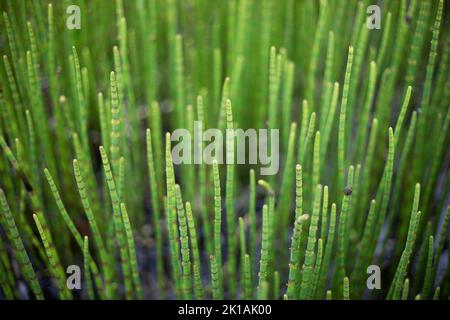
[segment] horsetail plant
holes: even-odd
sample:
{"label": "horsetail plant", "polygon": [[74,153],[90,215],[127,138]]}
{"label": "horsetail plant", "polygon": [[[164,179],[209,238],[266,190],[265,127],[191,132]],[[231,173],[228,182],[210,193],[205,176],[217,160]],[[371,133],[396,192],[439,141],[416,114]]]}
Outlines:
{"label": "horsetail plant", "polygon": [[[450,56],[448,3],[442,0],[407,1],[263,0],[202,1],[198,0],[72,1],[83,17],[67,16],[67,1],[1,1],[0,72],[0,299],[328,299],[448,299],[450,294],[449,233]],[[72,291],[67,281],[70,270],[82,270],[81,290]],[[379,7],[379,17],[366,15],[368,4]],[[263,170],[273,165],[277,169],[270,174]],[[380,28],[372,28],[375,17]]]}

